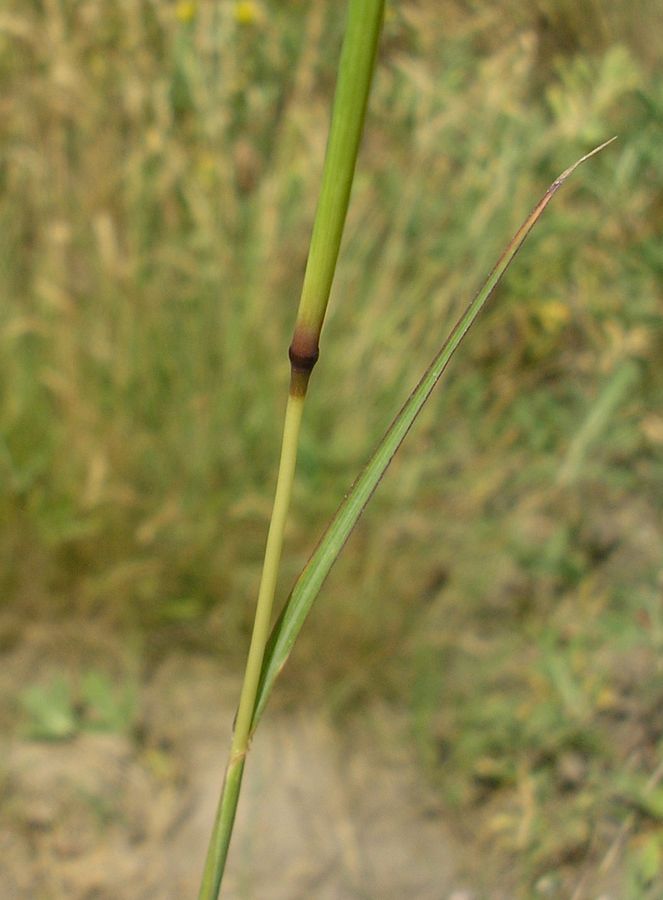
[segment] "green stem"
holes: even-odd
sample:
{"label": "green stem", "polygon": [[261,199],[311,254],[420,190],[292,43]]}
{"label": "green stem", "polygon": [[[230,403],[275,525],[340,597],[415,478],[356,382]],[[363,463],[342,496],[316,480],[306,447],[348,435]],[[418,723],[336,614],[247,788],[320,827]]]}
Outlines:
{"label": "green stem", "polygon": [[285,526],[294,477],[300,428],[305,395],[290,392],[286,409],[280,462],[273,508],[267,539],[254,624],[224,783],[207,857],[199,896],[200,900],[214,900],[218,895],[232,832],[248,744],[253,712],[266,643],[269,633],[273,603],[282,549]]}
{"label": "green stem", "polygon": [[301,421],[309,377],[318,357],[318,343],[337,261],[363,125],[384,8],[384,0],[350,0],[320,194],[297,319],[290,349],[291,373],[290,391],[286,410],[279,470],[247,663],[225,776],[202,878],[199,900],[216,900],[220,889],[231,838],[241,785],[261,671],[268,637],[287,515],[292,491]]}
{"label": "green stem", "polygon": [[320,192],[292,346],[295,356],[317,358],[318,342],[325,315],[338,256],[355,169],[356,160],[371,83],[384,9],[384,0],[349,0],[345,37],[341,55]]}
{"label": "green stem", "polygon": [[285,417],[281,456],[273,509],[268,534],[253,630],[231,747],[231,759],[245,753],[265,646],[269,634],[272,608],[281,556],[287,514],[291,497],[297,454],[297,449],[305,396],[291,394],[288,399]]}
{"label": "green stem", "polygon": [[591,448],[598,440],[603,432],[608,426],[615,411],[633,390],[641,374],[641,368],[637,361],[627,358],[611,375],[585,420],[579,428],[569,447],[564,461],[558,474],[557,483],[562,486],[568,486],[577,480]]}

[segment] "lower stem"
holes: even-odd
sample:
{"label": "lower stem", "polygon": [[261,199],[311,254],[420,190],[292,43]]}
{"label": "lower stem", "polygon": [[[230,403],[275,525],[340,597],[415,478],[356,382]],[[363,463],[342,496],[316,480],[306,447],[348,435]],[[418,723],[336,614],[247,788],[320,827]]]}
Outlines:
{"label": "lower stem", "polygon": [[279,468],[274,502],[267,539],[254,623],[245,672],[224,781],[209,846],[198,900],[217,900],[225,867],[237,806],[246,756],[248,751],[253,714],[266,643],[268,639],[287,514],[289,508],[296,463],[298,441],[306,390],[291,388],[286,409]]}

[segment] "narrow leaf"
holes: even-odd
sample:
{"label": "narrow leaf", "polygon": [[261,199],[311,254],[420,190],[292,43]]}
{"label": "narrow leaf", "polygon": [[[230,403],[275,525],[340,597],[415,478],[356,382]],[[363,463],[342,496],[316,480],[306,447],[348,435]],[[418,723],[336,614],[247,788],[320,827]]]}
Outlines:
{"label": "narrow leaf", "polygon": [[551,185],[511,240],[483,285],[460,318],[442,347],[394,420],[366,466],[341,504],[309,561],[300,575],[274,627],[266,649],[252,723],[252,732],[262,715],[276,678],[284,665],[307,616],[328,574],[372,494],[451,358],[523,243],[556,192],[579,165],[602,150],[616,138],[612,138],[584,156],[562,173]]}

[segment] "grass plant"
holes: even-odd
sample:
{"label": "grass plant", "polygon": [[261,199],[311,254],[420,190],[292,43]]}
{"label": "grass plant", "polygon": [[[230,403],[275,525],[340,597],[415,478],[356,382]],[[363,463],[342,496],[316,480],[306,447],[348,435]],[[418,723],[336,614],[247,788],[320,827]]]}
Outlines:
{"label": "grass plant", "polygon": [[[343,553],[281,679],[280,696],[331,706],[343,721],[375,694],[407,707],[434,789],[458,809],[457,829],[485,851],[486,869],[516,897],[548,877],[570,897],[582,871],[585,887],[606,860],[627,811],[629,824],[611,857],[613,870],[657,841],[656,821],[624,806],[612,788],[624,772],[643,785],[656,770],[660,749],[660,553],[662,516],[661,227],[663,84],[657,41],[660,11],[652,0],[550,16],[551,4],[449,4],[447,16],[428,1],[388,5],[368,128],[347,225],[324,341],[334,347],[308,399],[278,591],[285,594],[308,557],[311,534],[326,520],[459,312],[459,302],[487,270],[542,184],[604,135],[620,133],[620,142],[570,186],[564,203],[552,205],[448,376],[444,392],[435,392]],[[290,338],[320,174],[342,18],[333,4],[282,2],[161,4],[97,0],[73,5],[7,0],[0,15],[0,575],[4,648],[33,620],[98,621],[149,670],[175,646],[222,654],[235,667],[248,640],[279,448],[279,415],[288,377],[283,350]],[[588,713],[578,728],[570,698]],[[569,789],[568,754],[580,773]]]}
{"label": "grass plant", "polygon": [[274,629],[266,657],[267,642],[287,516],[293,484],[302,414],[310,375],[318,359],[320,337],[339,252],[374,65],[384,6],[383,2],[368,3],[363,0],[350,0],[346,33],[341,58],[320,195],[293,339],[290,346],[291,380],[285,416],[280,463],[250,646],[225,776],[202,881],[199,900],[213,900],[218,896],[226,863],[249,744],[275,680],[284,665],[304,621],[332,565],[389,464],[466,333],[555,193],[582,162],[593,156],[614,140],[605,142],[569,167],[554,181],[513,238],[482,287],[452,331],[344,501],[294,589]]}

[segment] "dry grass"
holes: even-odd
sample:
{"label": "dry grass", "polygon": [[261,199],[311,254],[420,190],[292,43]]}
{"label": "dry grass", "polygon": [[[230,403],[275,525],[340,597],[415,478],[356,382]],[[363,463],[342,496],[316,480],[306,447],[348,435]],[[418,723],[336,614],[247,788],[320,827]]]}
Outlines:
{"label": "dry grass", "polygon": [[[458,6],[443,25],[433,3],[392,6],[324,345],[335,346],[313,377],[283,588],[301,566],[317,532],[432,352],[452,317],[549,179],[593,143],[619,132],[619,145],[585,172],[542,226],[428,410],[350,545],[292,668],[295,680],[311,660],[339,708],[379,685],[397,699],[410,696],[423,747],[435,763],[453,734],[460,749],[448,764],[464,804],[487,789],[498,813],[533,782],[534,812],[502,829],[539,877],[565,858],[537,829],[559,797],[554,774],[569,745],[541,753],[549,733],[574,734],[568,693],[559,694],[578,645],[590,670],[572,677],[587,713],[580,732],[604,733],[593,711],[635,695],[642,774],[648,772],[661,734],[644,726],[660,687],[658,618],[662,445],[660,352],[661,74],[650,60],[655,9],[617,5],[600,30],[565,13],[566,5],[538,4],[536,20],[505,6]],[[7,2],[0,17],[0,267],[4,289],[0,311],[1,586],[9,611],[20,616],[83,615],[139,630],[149,648],[196,641],[235,653],[250,619],[276,461],[279,415],[287,377],[286,354],[324,148],[330,83],[340,26],[330,4],[231,3]],[[574,478],[565,485],[558,478],[575,437],[622,369],[636,363],[635,378],[574,463]],[[605,815],[609,782],[630,752],[625,741],[589,754],[587,789]],[[513,689],[525,708],[548,711],[527,733],[512,705],[485,706],[494,683],[497,696]],[[626,661],[643,656],[646,692],[623,675]],[[609,839],[589,836],[577,844],[593,861]],[[453,684],[437,682],[439,653],[453,660]],[[507,776],[485,774],[495,758],[506,759]],[[495,752],[477,738],[493,728],[498,735]]]}

